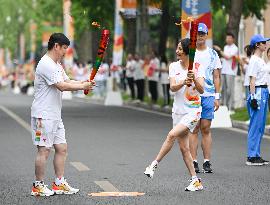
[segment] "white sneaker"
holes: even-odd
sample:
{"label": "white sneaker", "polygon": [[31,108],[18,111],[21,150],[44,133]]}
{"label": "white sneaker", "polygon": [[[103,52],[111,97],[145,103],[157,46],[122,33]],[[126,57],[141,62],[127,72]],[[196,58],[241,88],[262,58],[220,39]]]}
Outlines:
{"label": "white sneaker", "polygon": [[154,172],[157,168],[157,164],[151,165],[153,164],[149,165],[148,168],[147,166],[145,172],[144,173],[145,175],[151,178],[153,178]]}
{"label": "white sneaker", "polygon": [[48,186],[43,183],[45,182],[40,182],[36,184],[34,182],[33,185],[31,193],[32,196],[50,196],[54,195],[54,192],[46,187]]}
{"label": "white sneaker", "polygon": [[203,185],[202,187],[201,179],[197,178],[195,179],[189,181],[191,181],[188,187],[185,188],[185,191],[198,191],[203,190]]}
{"label": "white sneaker", "polygon": [[52,190],[53,190],[55,194],[75,194],[80,191],[79,190],[79,189],[74,188],[69,185],[66,180],[65,178],[64,181],[64,182],[59,185],[56,185],[54,181],[52,185]]}

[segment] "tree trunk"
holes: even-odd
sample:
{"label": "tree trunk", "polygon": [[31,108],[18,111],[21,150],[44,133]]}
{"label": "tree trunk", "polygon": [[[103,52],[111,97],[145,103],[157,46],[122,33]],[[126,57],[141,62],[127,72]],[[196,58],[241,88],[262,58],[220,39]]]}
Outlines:
{"label": "tree trunk", "polygon": [[136,49],[136,18],[132,18],[128,19],[125,19],[126,26],[127,32],[127,40],[125,41],[126,47],[126,49],[125,49],[127,53],[129,53],[134,54]]}
{"label": "tree trunk", "polygon": [[139,27],[136,29],[139,29],[139,50],[138,48],[139,53],[143,56],[147,54],[149,51],[149,29],[148,14],[148,10],[149,0],[139,0],[141,1],[136,1],[138,2],[139,20]]}
{"label": "tree trunk", "polygon": [[78,58],[79,62],[86,63],[90,60],[93,61],[92,54],[92,40],[91,42],[92,35],[91,31],[87,30],[85,30],[82,34],[78,43],[78,45],[76,51],[78,55]]}
{"label": "tree trunk", "polygon": [[232,0],[231,1],[231,6],[229,14],[229,22],[228,22],[226,31],[231,33],[234,34],[235,38],[235,42],[237,45],[238,41],[239,25],[240,24],[241,16],[243,10],[243,6],[244,0],[234,0],[232,3]]}
{"label": "tree trunk", "polygon": [[167,0],[162,0],[162,13],[160,27],[160,33],[159,50],[159,56],[165,56],[166,50],[166,46],[168,35],[168,31],[170,19],[169,10],[169,1]]}
{"label": "tree trunk", "polygon": [[100,31],[94,30],[92,30],[92,61],[94,64],[96,57],[99,45],[100,36],[100,34],[101,36]]}

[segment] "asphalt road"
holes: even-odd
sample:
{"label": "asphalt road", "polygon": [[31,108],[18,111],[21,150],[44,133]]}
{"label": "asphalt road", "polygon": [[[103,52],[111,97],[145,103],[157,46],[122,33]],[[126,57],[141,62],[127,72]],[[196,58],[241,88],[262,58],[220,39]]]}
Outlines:
{"label": "asphalt road", "polygon": [[[245,166],[246,154],[246,134],[232,129],[213,129],[213,156],[212,161],[214,174],[198,174],[202,178],[205,189],[200,192],[185,192],[184,189],[188,182],[189,177],[177,145],[173,149],[160,164],[152,180],[147,178],[143,174],[146,166],[153,160],[171,127],[171,116],[140,111],[124,107],[107,107],[79,99],[75,99],[71,101],[64,101],[62,115],[66,130],[66,136],[68,143],[68,155],[65,176],[73,187],[80,188],[80,192],[76,195],[61,195],[43,198],[30,196],[31,188],[34,177],[34,161],[36,149],[32,144],[29,128],[30,116],[30,109],[32,97],[11,94],[0,91],[0,200],[0,204],[82,204],[166,204],[211,204],[215,205],[258,204],[270,204],[269,178],[270,166],[256,167],[249,167]],[[116,190],[128,192],[144,192],[145,196],[135,197],[90,197],[87,193],[105,191]],[[50,185],[54,177],[51,154],[47,167],[45,183]],[[270,139],[263,139],[262,146],[262,151],[264,159],[270,159]],[[199,163],[202,164],[202,152],[200,151]]]}

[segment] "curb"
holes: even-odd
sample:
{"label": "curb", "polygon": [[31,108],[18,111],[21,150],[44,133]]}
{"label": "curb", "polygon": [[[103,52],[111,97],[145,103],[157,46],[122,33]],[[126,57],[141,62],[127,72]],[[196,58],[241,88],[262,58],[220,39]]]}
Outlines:
{"label": "curb", "polygon": [[[249,123],[247,122],[232,120],[232,127],[237,128],[248,131],[249,125]],[[265,127],[264,134],[266,135],[270,135],[270,125],[268,125]]]}
{"label": "curb", "polygon": [[[161,107],[158,105],[150,105],[144,102],[136,102],[132,101],[134,102],[124,102],[124,105],[132,106],[134,107],[138,107],[146,109],[160,112],[168,114],[171,114],[172,107]],[[249,125],[249,124],[250,123],[241,121],[233,120],[232,121],[232,127],[235,128],[241,129],[247,131],[248,131]],[[265,127],[265,131],[264,134],[266,135],[270,135],[270,125],[268,125]]]}

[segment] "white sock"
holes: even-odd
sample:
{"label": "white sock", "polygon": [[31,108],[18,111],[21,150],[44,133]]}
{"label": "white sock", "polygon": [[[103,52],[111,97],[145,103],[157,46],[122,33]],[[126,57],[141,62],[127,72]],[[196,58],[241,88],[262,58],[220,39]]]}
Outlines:
{"label": "white sock", "polygon": [[55,179],[55,183],[57,186],[61,184],[62,183],[64,183],[64,177],[58,178],[57,176]]}
{"label": "white sock", "polygon": [[151,167],[152,166],[158,165],[159,162],[155,160],[151,163]]}
{"label": "white sock", "polygon": [[197,159],[194,159],[193,162],[197,162],[198,163]]}
{"label": "white sock", "polygon": [[198,179],[197,178],[197,176],[192,176],[192,180]]}
{"label": "white sock", "polygon": [[37,181],[36,179],[35,184],[35,186],[37,186],[45,183],[42,181]]}
{"label": "white sock", "polygon": [[211,162],[210,161],[209,159],[208,159],[204,159],[204,163],[207,161]]}

